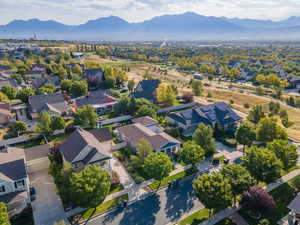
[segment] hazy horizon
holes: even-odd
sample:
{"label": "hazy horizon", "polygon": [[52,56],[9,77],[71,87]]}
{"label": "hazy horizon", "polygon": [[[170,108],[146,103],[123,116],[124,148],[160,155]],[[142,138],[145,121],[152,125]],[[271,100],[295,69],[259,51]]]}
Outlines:
{"label": "hazy horizon", "polygon": [[157,16],[179,14],[187,12],[193,12],[201,15],[208,16],[234,18],[268,20],[277,21],[286,19],[292,16],[300,16],[300,1],[294,0],[268,0],[264,1],[256,0],[190,0],[188,1],[176,0],[88,0],[0,0],[1,7],[0,12],[0,24],[4,25],[16,19],[26,20],[35,18],[41,20],[54,20],[61,23],[69,25],[79,25],[98,18],[112,15],[117,16],[129,22],[141,22]]}

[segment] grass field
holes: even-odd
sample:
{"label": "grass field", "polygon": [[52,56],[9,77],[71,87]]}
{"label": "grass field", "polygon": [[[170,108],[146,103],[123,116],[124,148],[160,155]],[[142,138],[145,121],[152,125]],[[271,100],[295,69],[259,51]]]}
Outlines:
{"label": "grass field", "polygon": [[179,225],[196,225],[207,219],[208,219],[209,215],[209,210],[205,208],[201,210],[196,212],[191,215],[180,221],[179,220]]}

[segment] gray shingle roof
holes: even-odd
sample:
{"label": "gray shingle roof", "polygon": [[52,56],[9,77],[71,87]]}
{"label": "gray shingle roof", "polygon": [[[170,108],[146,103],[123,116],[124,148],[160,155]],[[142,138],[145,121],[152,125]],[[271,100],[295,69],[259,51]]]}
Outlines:
{"label": "gray shingle roof", "polygon": [[88,96],[86,96],[76,99],[76,105],[79,107],[81,107],[85,105],[91,105],[102,104],[103,101],[107,99],[108,99],[111,101],[117,101],[114,97],[110,96],[110,94],[108,91],[104,90],[96,90],[98,91],[94,91],[90,92]]}
{"label": "gray shingle roof", "polygon": [[218,103],[207,105],[202,105],[195,108],[175,113],[170,114],[167,116],[176,121],[186,125],[191,126],[196,124],[203,123],[207,125],[212,125],[216,122],[218,122],[223,126],[230,124],[241,119],[228,105],[223,102],[218,102]]}
{"label": "gray shingle roof", "polygon": [[133,94],[135,98],[144,98],[150,100],[154,100],[154,94],[160,83],[160,81],[158,80],[141,80],[137,86],[137,88],[142,88],[140,89],[142,90],[138,90],[136,89],[134,93]]}
{"label": "gray shingle roof", "polygon": [[60,93],[56,93],[52,94],[44,95],[46,94],[38,95],[29,97],[29,102],[31,109],[32,112],[37,113],[38,113],[45,109],[50,109],[51,106],[55,108],[57,110],[61,112],[61,113],[66,112],[70,109],[69,108],[64,99],[63,95]]}
{"label": "gray shingle roof", "polygon": [[[101,144],[93,134],[80,128],[73,132],[59,147],[59,149],[63,155],[65,159],[69,162],[74,162],[75,159],[86,146],[90,146],[97,150],[100,155],[102,155],[102,159],[106,159],[111,157],[109,153]],[[86,161],[87,159],[86,158],[82,161]],[[89,155],[85,157],[90,157],[90,153]]]}

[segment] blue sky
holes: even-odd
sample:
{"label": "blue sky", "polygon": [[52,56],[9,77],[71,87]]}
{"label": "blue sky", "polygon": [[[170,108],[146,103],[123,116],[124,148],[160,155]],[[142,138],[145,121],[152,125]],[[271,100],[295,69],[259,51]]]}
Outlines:
{"label": "blue sky", "polygon": [[63,23],[70,24],[79,24],[84,23],[89,20],[111,15],[119,16],[131,22],[143,21],[159,15],[168,14],[176,14],[190,11],[209,16],[220,16],[245,18],[266,19],[278,20],[287,18],[290,16],[300,16],[300,0],[0,0],[0,24],[5,24],[14,19],[23,19],[38,18],[42,20],[56,20]]}

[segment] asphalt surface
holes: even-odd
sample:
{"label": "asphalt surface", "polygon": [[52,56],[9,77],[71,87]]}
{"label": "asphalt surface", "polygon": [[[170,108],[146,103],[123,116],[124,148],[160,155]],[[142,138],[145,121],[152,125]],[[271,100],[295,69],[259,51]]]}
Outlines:
{"label": "asphalt surface", "polygon": [[179,186],[170,188],[164,189],[151,196],[133,203],[129,205],[124,209],[118,209],[114,211],[97,218],[91,220],[84,224],[89,225],[163,225],[167,224],[171,222],[175,222],[179,219],[185,214],[199,208],[203,206],[197,199],[194,195],[192,189],[192,178],[188,178],[180,182]]}

